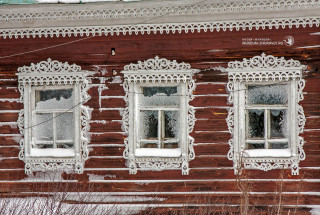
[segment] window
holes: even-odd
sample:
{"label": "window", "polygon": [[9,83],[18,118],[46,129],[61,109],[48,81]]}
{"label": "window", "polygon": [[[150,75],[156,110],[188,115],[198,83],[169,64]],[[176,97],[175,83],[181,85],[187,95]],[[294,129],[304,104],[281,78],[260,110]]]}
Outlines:
{"label": "window", "polygon": [[129,134],[125,141],[124,158],[128,160],[129,172],[135,175],[138,169],[147,170],[181,169],[183,174],[188,174],[189,170],[189,161],[194,159],[193,138],[188,134],[192,132],[195,120],[193,107],[188,104],[193,98],[193,91],[196,86],[192,77],[197,70],[190,69],[190,65],[183,63],[178,64],[176,61],[171,61],[158,57],[146,61],[128,65],[122,72],[124,75],[124,89],[126,93],[125,99],[127,106],[123,115],[124,130]]}
{"label": "window", "polygon": [[21,93],[21,100],[24,104],[24,109],[20,111],[18,122],[20,131],[25,136],[20,142],[21,150],[18,157],[25,162],[25,170],[26,174],[30,174],[34,171],[59,170],[64,170],[68,171],[73,170],[77,173],[82,173],[84,162],[88,156],[88,150],[87,148],[88,140],[87,136],[89,115],[86,106],[82,105],[90,98],[87,93],[88,87],[88,81],[85,77],[90,73],[82,70],[79,66],[62,63],[49,59],[35,65],[20,67],[17,74],[19,78],[19,89]]}
{"label": "window", "polygon": [[293,176],[299,174],[299,162],[305,159],[305,154],[303,149],[304,139],[298,135],[303,132],[305,118],[302,107],[298,104],[303,98],[302,91],[306,82],[302,78],[302,71],[304,67],[298,61],[290,60],[287,61],[283,58],[279,58],[269,55],[263,54],[248,60],[230,62],[227,69],[229,78],[228,89],[230,93],[229,101],[233,103],[233,107],[229,110],[227,121],[230,133],[234,136],[229,142],[230,150],[227,157],[234,162],[235,174],[243,167],[249,169],[260,169],[266,171],[273,169],[291,168]]}

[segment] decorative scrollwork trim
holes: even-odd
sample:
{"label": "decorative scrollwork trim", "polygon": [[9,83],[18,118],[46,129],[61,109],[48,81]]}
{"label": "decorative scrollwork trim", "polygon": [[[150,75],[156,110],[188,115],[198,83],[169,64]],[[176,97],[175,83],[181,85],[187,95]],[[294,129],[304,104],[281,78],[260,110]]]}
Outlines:
{"label": "decorative scrollwork trim", "polygon": [[187,2],[184,4],[179,5],[179,4],[167,6],[157,5],[147,5],[135,7],[112,8],[112,5],[108,4],[101,6],[109,6],[98,10],[96,7],[90,8],[90,4],[86,10],[81,9],[65,10],[58,8],[53,8],[49,11],[41,12],[27,12],[13,13],[11,12],[0,14],[0,23],[34,22],[49,21],[61,22],[62,21],[87,20],[129,19],[143,17],[156,17],[169,14],[172,15],[200,15],[213,14],[236,13],[266,11],[274,11],[289,10],[309,8],[319,8],[320,4],[319,0],[284,0],[280,1],[274,0],[262,0],[258,1],[239,1],[217,2],[207,2],[199,4],[191,4]]}
{"label": "decorative scrollwork trim", "polygon": [[195,83],[192,77],[194,73],[198,72],[198,70],[191,69],[191,65],[184,63],[177,63],[176,61],[172,61],[156,56],[157,57],[144,61],[140,61],[136,64],[131,64],[125,67],[122,72],[124,75],[124,82],[123,87],[126,94],[124,98],[127,106],[122,114],[123,123],[122,126],[124,131],[128,134],[128,138],[125,138],[124,142],[125,148],[123,153],[123,157],[128,160],[128,165],[130,174],[136,174],[138,169],[145,170],[181,169],[184,175],[189,173],[189,169],[188,162],[194,159],[195,155],[193,147],[194,139],[189,135],[192,131],[196,121],[194,108],[188,104],[186,108],[187,122],[184,129],[188,136],[185,143],[181,143],[182,156],[178,158],[163,157],[135,157],[134,146],[135,141],[129,127],[130,123],[130,119],[133,119],[135,113],[131,112],[130,113],[129,102],[133,90],[129,85],[152,83],[159,83],[164,86],[168,83],[184,83],[186,95],[185,94],[186,101],[190,102],[193,98],[193,92],[195,88]]}
{"label": "decorative scrollwork trim", "polygon": [[[50,86],[51,85],[72,86],[76,84],[79,86],[79,103],[74,108],[80,105],[80,120],[80,142],[74,144],[79,144],[79,155],[69,158],[53,157],[31,157],[30,155],[26,155],[26,144],[30,144],[30,136],[28,140],[26,136],[20,141],[20,147],[19,158],[25,162],[25,170],[26,174],[31,174],[35,171],[68,171],[72,170],[79,174],[83,173],[84,161],[88,159],[89,150],[88,149],[89,138],[88,133],[90,127],[89,125],[89,121],[91,117],[88,111],[88,107],[82,104],[88,101],[90,97],[87,92],[90,87],[86,76],[91,73],[87,71],[82,71],[80,66],[74,65],[76,64],[71,65],[54,60],[48,59],[47,61],[43,61],[37,64],[31,64],[31,66],[23,66],[18,69],[19,90],[21,94],[20,102],[28,102],[23,106],[29,106],[30,99],[24,99],[26,87],[31,88],[35,86],[44,85]],[[30,120],[30,113],[26,113],[24,109],[22,109],[19,114],[18,123],[19,129],[22,136],[26,132],[24,127],[25,123],[25,116],[27,115]]]}
{"label": "decorative scrollwork trim", "polygon": [[[266,171],[273,169],[291,168],[292,175],[299,175],[299,162],[305,159],[305,153],[303,149],[304,139],[298,135],[303,132],[306,120],[302,106],[298,104],[303,98],[303,89],[306,83],[302,78],[302,70],[306,68],[305,66],[300,64],[300,62],[295,60],[286,60],[282,57],[280,58],[262,53],[262,55],[240,61],[234,61],[229,63],[227,68],[229,80],[227,87],[230,93],[229,98],[229,102],[234,105],[228,111],[227,121],[229,132],[233,135],[229,142],[230,148],[228,154],[228,159],[233,161],[235,170],[235,174],[239,174],[239,170],[242,163],[244,168],[253,169],[258,169]],[[246,97],[246,91],[242,82],[253,84],[261,82],[268,83],[278,83],[280,81],[288,83],[288,90],[291,91],[290,95],[295,95],[295,98],[291,98],[289,107],[292,116],[287,116],[296,128],[291,128],[298,132],[292,132],[290,139],[291,141],[291,157],[285,157],[275,158],[269,157],[248,157],[243,155],[245,147],[245,134],[239,128],[239,126],[245,127],[245,119],[244,112],[240,111],[245,107],[240,107],[241,101],[238,99]],[[240,133],[242,137],[240,140]]]}
{"label": "decorative scrollwork trim", "polygon": [[0,38],[15,38],[46,37],[57,37],[86,36],[119,35],[121,34],[126,35],[139,34],[164,33],[168,34],[183,33],[189,33],[213,31],[230,31],[237,30],[235,31],[246,30],[273,29],[298,27],[312,27],[314,26],[319,27],[320,23],[320,16],[314,17],[301,17],[283,18],[261,19],[226,21],[200,22],[180,23],[149,24],[122,25],[102,26],[61,27],[25,28],[9,28],[0,30]]}

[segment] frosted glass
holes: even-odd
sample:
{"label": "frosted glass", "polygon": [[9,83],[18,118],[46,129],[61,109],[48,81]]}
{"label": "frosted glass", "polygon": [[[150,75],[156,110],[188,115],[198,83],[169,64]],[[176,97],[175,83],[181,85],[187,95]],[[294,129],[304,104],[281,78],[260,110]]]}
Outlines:
{"label": "frosted glass", "polygon": [[288,99],[287,90],[287,85],[257,85],[255,86],[248,86],[247,99],[247,103],[250,104],[287,104]]}

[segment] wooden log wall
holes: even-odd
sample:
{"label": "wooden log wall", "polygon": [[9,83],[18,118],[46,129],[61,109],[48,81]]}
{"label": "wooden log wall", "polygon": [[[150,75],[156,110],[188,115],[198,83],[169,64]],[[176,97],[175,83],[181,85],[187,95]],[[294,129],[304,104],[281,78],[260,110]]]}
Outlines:
{"label": "wooden log wall", "polygon": [[[293,58],[308,66],[308,71],[303,74],[306,82],[302,104],[307,119],[304,133],[306,160],[300,163],[300,176],[292,176],[290,170],[273,170],[265,172],[259,170],[245,171],[241,185],[249,190],[249,203],[262,214],[268,214],[273,209],[268,206],[277,206],[281,195],[282,212],[286,214],[294,210],[300,214],[308,214],[314,204],[320,206],[320,45],[319,28],[314,27],[298,28],[284,29],[165,34],[105,36],[98,36],[78,41],[86,37],[0,39],[0,181],[2,195],[28,195],[33,192],[53,192],[65,189],[61,184],[67,184],[71,187],[77,187],[77,191],[110,192],[114,195],[154,197],[153,200],[145,201],[144,204],[157,205],[157,211],[167,210],[185,205],[194,205],[202,203],[218,205],[221,209],[227,205],[230,211],[239,211],[239,206],[245,196],[239,187],[238,178],[234,174],[232,162],[227,159],[229,135],[226,122],[227,112],[230,105],[227,101],[228,94],[226,90],[227,74],[223,71],[229,61],[240,60],[258,55],[263,52],[288,59]],[[91,127],[90,131],[91,141],[89,145],[90,155],[85,165],[85,171],[83,175],[64,174],[56,176],[63,182],[50,182],[39,173],[32,177],[25,175],[23,162],[18,159],[20,134],[17,126],[18,112],[24,106],[20,102],[16,72],[18,67],[45,60],[48,58],[80,65],[82,69],[99,72],[92,77],[92,86],[89,92],[92,98],[87,104],[92,110]],[[197,120],[192,135],[195,139],[195,147],[196,158],[190,162],[190,175],[181,175],[181,170],[153,171],[140,171],[135,175],[130,175],[122,154],[124,149],[123,141],[125,136],[121,128],[121,112],[125,106],[121,71],[125,65],[157,56],[180,62],[190,63],[192,68],[202,70],[195,77],[197,86],[195,92],[195,99],[190,103],[195,107]],[[279,45],[242,45],[243,38],[268,38],[273,41],[283,41],[285,36],[292,36],[295,40],[293,46]],[[111,57],[111,48],[115,48],[117,54]],[[103,87],[101,95],[97,92],[99,87]],[[117,74],[113,74],[112,70],[116,70]],[[187,207],[189,211],[195,209]],[[142,203],[137,201],[132,203]]]}

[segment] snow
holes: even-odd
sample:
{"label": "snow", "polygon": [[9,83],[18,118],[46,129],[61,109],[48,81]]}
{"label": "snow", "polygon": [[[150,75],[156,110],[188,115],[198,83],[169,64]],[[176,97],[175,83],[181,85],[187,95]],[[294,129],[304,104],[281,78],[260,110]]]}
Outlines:
{"label": "snow", "polygon": [[30,151],[30,156],[35,157],[74,157],[75,155],[74,149],[64,149],[60,148],[40,149],[32,148]]}
{"label": "snow", "polygon": [[[30,181],[35,182],[44,181],[48,181],[52,182],[53,181],[60,182],[64,180],[63,177],[62,176],[63,171],[48,171],[44,172],[35,172],[35,174],[34,175],[30,175],[26,178],[20,181]],[[72,182],[69,180],[65,180],[65,181]],[[75,182],[77,182],[76,180]]]}
{"label": "snow", "polygon": [[36,103],[36,109],[38,110],[55,109],[68,109],[72,108],[73,104],[73,96],[70,97],[66,99],[62,97],[58,100],[55,98],[50,99],[45,101],[40,101]]}
{"label": "snow", "polygon": [[287,86],[285,85],[257,85],[253,86],[249,86],[248,89],[248,103],[251,104],[286,104],[288,99],[287,90]]}
{"label": "snow", "polygon": [[[21,215],[36,214],[106,214],[110,215],[123,214],[136,214],[148,206],[148,204],[123,204],[119,205],[115,204],[103,204],[99,203],[95,204],[88,204],[84,203],[78,204],[65,203],[68,199],[70,193],[62,193],[47,197],[37,197],[15,198],[1,198],[0,200],[1,210],[2,214],[17,214]],[[83,202],[79,196],[76,201]],[[90,193],[87,193],[87,196],[90,197]]]}
{"label": "snow", "polygon": [[163,93],[157,93],[151,96],[142,96],[141,99],[141,104],[143,104],[145,106],[156,106],[160,105],[173,106],[177,106],[179,103],[179,97],[176,93],[168,96],[167,94]]}
{"label": "snow", "polygon": [[312,215],[320,215],[320,205],[315,205],[310,212],[311,214]]}
{"label": "snow", "polygon": [[181,150],[180,148],[172,149],[168,149],[150,148],[138,148],[140,149],[136,149],[135,154],[138,157],[180,157],[181,155]]}
{"label": "snow", "polygon": [[289,157],[291,156],[291,152],[290,149],[251,149],[249,150],[245,150],[244,152],[244,156],[247,157]]}

